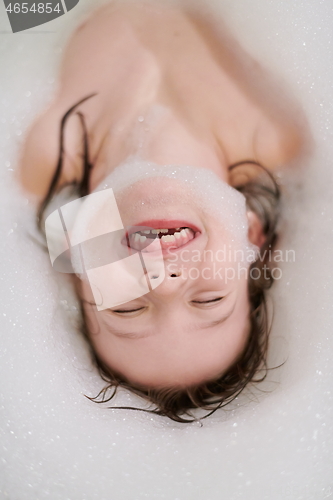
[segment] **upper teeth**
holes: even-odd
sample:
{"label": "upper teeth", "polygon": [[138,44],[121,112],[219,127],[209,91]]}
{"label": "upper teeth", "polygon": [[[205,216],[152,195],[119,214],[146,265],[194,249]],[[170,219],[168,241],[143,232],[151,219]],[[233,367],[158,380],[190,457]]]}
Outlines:
{"label": "upper teeth", "polygon": [[[194,231],[189,228],[174,228],[174,234],[163,234],[160,238],[161,244],[168,244],[174,245],[177,247],[181,246],[188,242],[194,238]],[[165,228],[160,229],[144,230],[132,234],[130,238],[133,245],[136,245],[132,248],[139,249],[144,249],[149,242],[148,248],[152,245],[151,240],[148,235],[150,234],[155,236],[161,233],[168,233],[169,229]]]}
{"label": "upper teeth", "polygon": [[[155,235],[161,233],[168,233],[168,229],[166,228],[160,228],[162,229],[143,230],[140,232],[148,235],[150,234],[154,234]],[[174,236],[178,237],[181,235],[185,235],[191,232],[192,231],[188,228],[180,230],[180,228],[175,228],[175,231]],[[139,233],[135,233],[133,234],[137,234]],[[170,236],[172,235],[167,235]]]}
{"label": "upper teeth", "polygon": [[[164,238],[171,236],[175,236],[178,240],[182,235],[184,237],[191,234],[192,233],[191,229],[187,227],[185,229],[181,229],[178,226],[173,234],[174,235],[170,234],[161,237]],[[169,229],[145,229],[140,232],[149,235],[147,234],[152,234],[167,233]],[[135,239],[138,240],[140,236],[139,232],[135,233],[131,233],[133,238],[135,235]],[[141,234],[141,238],[143,237]]]}
{"label": "upper teeth", "polygon": [[161,240],[165,242],[168,242],[175,241],[175,239],[174,235],[166,235],[162,236]]}

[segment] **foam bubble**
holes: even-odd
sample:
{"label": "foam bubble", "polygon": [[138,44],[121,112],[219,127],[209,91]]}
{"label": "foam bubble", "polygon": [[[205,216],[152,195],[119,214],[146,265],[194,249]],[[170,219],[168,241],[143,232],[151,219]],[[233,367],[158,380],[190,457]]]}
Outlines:
{"label": "foam bubble", "polygon": [[[143,203],[149,204],[149,212],[153,220],[155,207],[176,203],[184,207],[194,207],[209,217],[214,217],[231,234],[236,245],[243,250],[244,255],[252,251],[257,254],[259,248],[248,241],[248,222],[246,214],[246,201],[244,195],[232,187],[210,170],[189,165],[159,165],[153,162],[143,160],[132,155],[123,162],[102,181],[95,191],[112,188],[119,200],[128,200],[125,202],[131,204],[132,211],[138,210]],[[175,194],[169,188],[166,195],[163,188],[163,182],[157,190],[156,183],[157,178],[174,180],[176,187],[181,186],[181,200],[179,190],[175,188]],[[145,199],[141,198],[137,201],[133,201],[133,194],[138,184],[144,181],[149,193]]]}

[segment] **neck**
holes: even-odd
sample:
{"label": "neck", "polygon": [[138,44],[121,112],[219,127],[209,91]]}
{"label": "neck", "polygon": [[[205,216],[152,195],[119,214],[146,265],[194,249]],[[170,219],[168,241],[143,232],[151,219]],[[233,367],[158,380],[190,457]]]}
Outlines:
{"label": "neck", "polygon": [[105,146],[103,152],[99,157],[92,180],[91,189],[95,189],[96,185],[120,163],[130,156],[134,156],[139,159],[153,162],[159,165],[187,165],[211,170],[222,179],[227,182],[228,178],[227,163],[222,150],[209,128],[203,126],[201,131],[189,123],[184,115],[176,114],[172,108],[159,103],[153,103],[136,110],[131,115],[126,117],[109,131],[105,139]]}

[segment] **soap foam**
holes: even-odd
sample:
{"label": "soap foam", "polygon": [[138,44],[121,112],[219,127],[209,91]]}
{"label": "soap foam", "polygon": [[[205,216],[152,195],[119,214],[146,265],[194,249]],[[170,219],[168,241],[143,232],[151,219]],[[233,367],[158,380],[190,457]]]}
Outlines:
{"label": "soap foam", "polygon": [[[185,165],[159,165],[133,156],[128,158],[105,178],[95,190],[95,192],[112,187],[120,208],[122,204],[131,204],[131,212],[140,213],[143,204],[149,207],[149,219],[160,218],[161,208],[170,209],[174,204],[183,208],[194,207],[197,212],[201,212],[207,217],[213,217],[231,236],[236,248],[242,250],[244,256],[252,252],[253,256],[257,254],[258,248],[250,243],[248,239],[248,220],[246,214],[246,201],[244,195],[228,184],[211,170]],[[133,202],[133,195],[138,185],[143,183],[148,193],[144,199],[141,197]],[[164,188],[163,179],[169,179],[173,182],[168,184],[167,194]],[[157,188],[157,179],[161,181]],[[172,185],[174,181],[175,187],[173,192]]]}

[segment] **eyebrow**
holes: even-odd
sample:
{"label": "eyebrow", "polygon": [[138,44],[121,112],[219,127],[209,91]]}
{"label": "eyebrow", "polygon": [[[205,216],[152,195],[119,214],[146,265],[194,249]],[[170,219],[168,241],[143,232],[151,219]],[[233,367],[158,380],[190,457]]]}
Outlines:
{"label": "eyebrow", "polygon": [[214,321],[203,324],[198,325],[195,329],[195,330],[202,329],[202,328],[205,329],[211,328],[220,324],[224,323],[232,314],[235,309],[237,300],[235,300],[232,307],[231,306],[230,310],[219,319]]}
{"label": "eyebrow", "polygon": [[139,339],[149,337],[155,334],[153,333],[155,332],[148,330],[148,331],[144,333],[129,332],[123,333],[125,332],[120,332],[116,330],[109,328],[109,332],[114,335],[120,338],[135,339]]}

